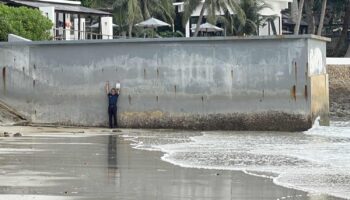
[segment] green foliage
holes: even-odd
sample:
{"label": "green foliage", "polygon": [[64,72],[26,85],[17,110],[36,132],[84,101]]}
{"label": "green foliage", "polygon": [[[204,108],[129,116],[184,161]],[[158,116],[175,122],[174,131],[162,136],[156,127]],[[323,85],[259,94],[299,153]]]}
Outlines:
{"label": "green foliage", "polygon": [[128,31],[130,36],[133,30],[135,35],[139,35],[144,33],[139,33],[140,29],[133,29],[133,26],[137,23],[147,19],[151,17],[154,17],[167,22],[170,24],[173,24],[175,13],[174,8],[171,1],[167,0],[115,0],[112,4],[114,10],[113,14],[116,22],[119,26],[120,32]]}
{"label": "green foliage", "polygon": [[24,7],[14,8],[15,7],[10,7],[0,4],[0,41],[6,41],[9,34],[15,34],[28,39],[33,40],[47,40],[51,38],[49,30],[51,29],[53,25],[51,21],[42,15],[41,11]]}
{"label": "green foliage", "polygon": [[113,6],[113,2],[114,4],[115,0],[73,0],[76,1],[80,1],[82,6],[87,7],[100,9],[103,8],[112,8]]}
{"label": "green foliage", "polygon": [[[262,16],[260,13],[262,9],[269,8],[269,5],[262,0],[242,0],[238,1],[234,0],[206,0],[203,5],[203,8],[207,10],[208,14],[206,17],[208,22],[214,24],[220,23],[225,27],[227,35],[254,35],[258,34],[258,27],[264,25],[267,20],[271,20],[275,18],[275,16]],[[185,3],[185,7],[184,18],[183,22],[186,23],[190,17],[193,12],[202,2],[201,0],[186,0]],[[223,10],[224,15],[217,15]],[[230,10],[235,12],[234,16],[230,12]]]}
{"label": "green foliage", "polygon": [[[236,0],[206,0],[203,4],[202,11],[201,9],[201,14],[199,17],[199,21],[201,21],[201,17],[203,16],[205,10],[207,10],[207,14],[206,18],[209,23],[214,24],[220,23],[224,25],[227,30],[232,33],[234,28],[233,26],[235,20],[238,20],[240,24],[246,24],[246,17],[244,12]],[[202,2],[201,0],[185,0],[185,9],[183,17],[183,22],[186,23],[191,16],[193,12]],[[230,14],[230,11],[234,11],[235,15]],[[220,14],[223,10],[224,15],[218,15],[219,12]],[[198,28],[197,28],[195,35],[198,33]],[[198,26],[202,23],[198,22],[197,24]]]}
{"label": "green foliage", "polygon": [[81,5],[87,7],[91,7],[93,2],[93,0],[81,0]]}
{"label": "green foliage", "polygon": [[184,34],[182,32],[178,31],[174,32],[170,31],[163,31],[165,32],[160,32],[159,35],[164,38],[180,37],[184,37]]}
{"label": "green foliage", "polygon": [[260,14],[263,9],[268,9],[270,8],[268,4],[261,0],[241,0],[240,2],[240,6],[244,12],[246,17],[246,23],[244,24],[240,23],[239,19],[234,20],[234,31],[235,35],[257,35],[259,30],[258,31],[259,27],[264,26],[267,22],[269,20],[273,20],[277,17],[273,16],[264,16]]}

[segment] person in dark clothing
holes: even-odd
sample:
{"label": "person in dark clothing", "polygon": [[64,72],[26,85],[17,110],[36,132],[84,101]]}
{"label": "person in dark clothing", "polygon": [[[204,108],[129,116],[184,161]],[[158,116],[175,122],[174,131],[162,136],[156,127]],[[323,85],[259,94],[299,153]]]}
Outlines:
{"label": "person in dark clothing", "polygon": [[108,107],[109,123],[109,127],[112,128],[116,128],[117,126],[117,105],[118,99],[120,92],[120,90],[115,88],[113,88],[110,90],[109,82],[107,82],[106,85],[106,91],[108,98]]}

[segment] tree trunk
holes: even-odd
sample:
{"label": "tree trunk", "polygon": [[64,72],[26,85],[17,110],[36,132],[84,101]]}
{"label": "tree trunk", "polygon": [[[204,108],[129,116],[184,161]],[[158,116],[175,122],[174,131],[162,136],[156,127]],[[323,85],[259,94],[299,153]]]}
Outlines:
{"label": "tree trunk", "polygon": [[350,46],[349,44],[347,52],[345,56],[345,57],[350,58]]}
{"label": "tree trunk", "polygon": [[321,13],[319,25],[317,33],[317,35],[321,35],[322,33],[324,22],[325,15],[327,4],[327,0],[323,0],[322,8]]}
{"label": "tree trunk", "polygon": [[144,6],[143,4],[144,14],[144,20],[146,20],[150,18],[151,17],[150,14],[148,7],[148,2],[149,1],[145,0],[143,2]]}
{"label": "tree trunk", "polygon": [[291,10],[291,18],[294,23],[296,23],[298,16],[299,11],[298,10],[298,0],[294,0],[292,1]]}
{"label": "tree trunk", "polygon": [[348,0],[345,9],[345,14],[343,22],[343,27],[341,35],[338,40],[336,45],[334,49],[334,55],[337,56],[343,56],[341,55],[340,55],[343,49],[344,45],[348,43],[347,40],[349,26],[350,18],[350,1]]}
{"label": "tree trunk", "polygon": [[200,12],[199,18],[197,22],[196,29],[194,35],[194,37],[197,37],[200,29],[200,27],[203,17],[205,9],[206,5],[205,7],[205,2],[203,2],[203,5]]}
{"label": "tree trunk", "polygon": [[314,8],[314,0],[306,0],[305,5],[306,20],[308,24],[308,34],[315,34],[315,20],[313,8]]}
{"label": "tree trunk", "polygon": [[294,34],[297,35],[299,34],[300,26],[302,17],[304,4],[304,0],[300,0],[299,10],[298,17],[294,30]]}
{"label": "tree trunk", "polygon": [[131,22],[129,25],[129,31],[128,29],[129,34],[129,38],[132,38],[132,30],[133,26]]}

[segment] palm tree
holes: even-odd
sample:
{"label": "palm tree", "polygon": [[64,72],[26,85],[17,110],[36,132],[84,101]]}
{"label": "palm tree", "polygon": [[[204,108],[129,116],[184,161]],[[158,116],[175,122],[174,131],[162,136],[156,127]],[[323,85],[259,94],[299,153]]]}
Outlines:
{"label": "palm tree", "polygon": [[216,23],[218,19],[222,19],[222,17],[219,17],[220,13],[224,13],[224,16],[228,17],[229,21],[233,22],[233,19],[231,13],[230,15],[230,11],[233,11],[241,22],[243,24],[245,24],[245,15],[243,11],[239,5],[236,0],[205,0],[203,3],[202,0],[186,0],[185,3],[185,11],[183,16],[184,18],[184,22],[187,22],[190,18],[192,14],[198,6],[202,6],[194,35],[194,37],[198,37],[199,29],[203,19],[205,11],[207,11],[207,16],[208,20],[212,23]]}
{"label": "palm tree", "polygon": [[297,35],[299,34],[300,27],[302,16],[304,4],[304,0],[300,0],[299,7],[298,11],[299,10],[298,16],[294,30],[294,34]]}
{"label": "palm tree", "polygon": [[268,21],[272,21],[277,17],[275,16],[264,16],[260,14],[262,10],[266,9],[271,8],[265,1],[261,0],[241,0],[240,2],[240,6],[244,12],[246,17],[246,23],[244,24],[239,23],[239,20],[235,20],[234,23],[234,32],[238,35],[257,35],[259,30],[259,27],[264,25]]}
{"label": "palm tree", "polygon": [[122,27],[122,24],[128,24],[128,33],[129,37],[132,37],[133,28],[136,23],[150,18],[151,16],[155,16],[160,18],[163,20],[173,24],[174,13],[174,9],[171,1],[167,0],[114,0],[113,6],[115,11],[115,15],[120,27]]}
{"label": "palm tree", "polygon": [[[336,56],[341,56],[345,54],[341,54],[345,47],[344,46],[347,45],[348,45],[348,43],[344,41],[347,41],[348,32],[350,20],[350,0],[346,0],[345,4],[344,7],[345,5],[344,11],[345,9],[345,14],[343,18],[343,25],[341,35],[336,44],[335,48],[334,49],[334,53],[332,53]],[[347,46],[345,46],[349,48],[348,49],[350,48]]]}
{"label": "palm tree", "polygon": [[306,0],[305,3],[305,9],[306,19],[308,26],[308,33],[310,34],[314,34],[315,32],[315,15],[314,8],[315,0]]}
{"label": "palm tree", "polygon": [[144,20],[148,19],[153,16],[157,17],[167,22],[173,26],[174,26],[175,11],[172,1],[166,0],[143,0],[143,6]]}
{"label": "palm tree", "polygon": [[298,10],[298,6],[299,8],[298,4],[298,0],[293,0],[291,3],[291,17],[293,22],[296,23],[298,16],[299,11]]}
{"label": "palm tree", "polygon": [[138,21],[142,19],[142,15],[140,3],[138,0],[126,0],[127,3],[126,4],[127,21],[128,27],[128,34],[131,39],[132,36],[132,31],[134,24]]}
{"label": "palm tree", "polygon": [[317,35],[321,35],[322,33],[323,26],[324,22],[325,15],[327,4],[327,0],[323,0],[322,5],[320,20],[318,29],[317,34]]}

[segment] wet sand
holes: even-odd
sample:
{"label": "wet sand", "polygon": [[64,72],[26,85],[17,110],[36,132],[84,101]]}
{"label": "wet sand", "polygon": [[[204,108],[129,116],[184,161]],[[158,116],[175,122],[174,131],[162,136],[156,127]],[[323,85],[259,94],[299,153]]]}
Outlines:
{"label": "wet sand", "polygon": [[[16,138],[0,138],[0,199],[90,199],[141,199],[145,200],[200,199],[227,199],[250,200],[278,199],[309,200],[335,200],[336,198],[320,195],[313,195],[300,191],[277,186],[269,179],[252,176],[236,171],[214,170],[182,168],[168,163],[161,160],[162,152],[137,150],[130,147],[129,142],[120,137],[120,133],[114,133],[106,129],[85,129],[83,134],[81,129],[65,129],[30,127],[0,127],[0,131],[9,131],[13,133],[19,131],[25,136]],[[122,130],[126,133],[132,130]]]}

